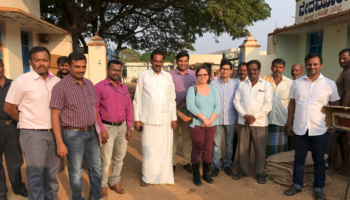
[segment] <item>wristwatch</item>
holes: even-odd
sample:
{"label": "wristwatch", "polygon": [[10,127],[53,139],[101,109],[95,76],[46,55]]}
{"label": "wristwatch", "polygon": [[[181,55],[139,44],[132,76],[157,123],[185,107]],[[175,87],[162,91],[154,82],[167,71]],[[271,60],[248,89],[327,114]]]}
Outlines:
{"label": "wristwatch", "polygon": [[133,127],[127,127],[127,129],[131,129],[129,130],[133,131]]}

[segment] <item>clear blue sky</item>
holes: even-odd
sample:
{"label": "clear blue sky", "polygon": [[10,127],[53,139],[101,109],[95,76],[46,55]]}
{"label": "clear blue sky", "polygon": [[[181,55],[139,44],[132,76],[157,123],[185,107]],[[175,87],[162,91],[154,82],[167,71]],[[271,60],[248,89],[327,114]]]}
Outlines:
{"label": "clear blue sky", "polygon": [[[285,26],[289,26],[294,24],[295,20],[292,16],[295,16],[295,7],[296,3],[295,0],[264,0],[269,4],[272,9],[271,13],[271,17],[264,21],[258,21],[252,26],[248,28],[253,38],[257,39],[260,44],[262,45],[260,51],[266,51],[267,47],[267,39],[268,33],[273,32],[276,26],[281,28]],[[226,49],[233,48],[237,49],[243,42],[245,38],[242,38],[237,40],[233,40],[228,34],[224,34],[218,37],[219,43],[215,43],[214,35],[209,33],[203,35],[203,37],[197,39],[196,43],[194,45],[195,51],[189,52],[192,54],[204,54],[222,50]]]}

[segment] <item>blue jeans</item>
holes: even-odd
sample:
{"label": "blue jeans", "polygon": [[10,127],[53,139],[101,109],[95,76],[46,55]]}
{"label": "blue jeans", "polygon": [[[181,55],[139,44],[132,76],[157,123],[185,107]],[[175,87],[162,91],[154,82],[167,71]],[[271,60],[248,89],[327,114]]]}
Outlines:
{"label": "blue jeans", "polygon": [[216,131],[214,140],[213,153],[212,161],[213,161],[215,167],[219,169],[221,168],[221,164],[220,160],[221,156],[221,147],[222,135],[222,131],[224,128],[225,134],[225,152],[224,167],[230,167],[232,163],[233,145],[234,136],[235,132],[235,128],[236,124],[232,124],[234,125],[218,125]]}
{"label": "blue jeans", "polygon": [[62,129],[62,134],[63,140],[68,150],[67,158],[68,164],[69,179],[72,192],[72,200],[85,200],[82,196],[82,161],[83,157],[88,169],[88,173],[90,181],[90,185],[89,200],[98,200],[102,198],[101,194],[101,179],[100,172],[101,160],[99,150],[98,139],[94,129],[87,132],[85,131],[74,131],[70,130]]}
{"label": "blue jeans", "polygon": [[313,188],[314,192],[323,192],[323,188],[325,185],[326,162],[325,164],[324,154],[326,153],[326,146],[329,139],[329,133],[327,132],[322,135],[316,136],[309,136],[307,131],[305,135],[300,136],[300,135],[293,134],[293,138],[295,143],[295,156],[293,176],[293,181],[295,186],[299,189],[303,189],[304,172],[305,160],[307,156],[309,143],[311,145],[311,149],[314,166],[314,183]]}

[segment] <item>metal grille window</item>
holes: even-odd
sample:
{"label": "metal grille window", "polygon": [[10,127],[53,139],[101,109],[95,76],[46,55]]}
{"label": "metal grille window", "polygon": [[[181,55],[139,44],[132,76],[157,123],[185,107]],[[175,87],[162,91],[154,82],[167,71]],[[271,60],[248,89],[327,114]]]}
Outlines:
{"label": "metal grille window", "polygon": [[309,51],[310,55],[312,53],[316,53],[322,55],[322,51],[323,37],[323,33],[320,37],[318,33],[319,32],[314,32],[316,33],[310,33],[310,38],[309,36],[310,41],[309,46]]}

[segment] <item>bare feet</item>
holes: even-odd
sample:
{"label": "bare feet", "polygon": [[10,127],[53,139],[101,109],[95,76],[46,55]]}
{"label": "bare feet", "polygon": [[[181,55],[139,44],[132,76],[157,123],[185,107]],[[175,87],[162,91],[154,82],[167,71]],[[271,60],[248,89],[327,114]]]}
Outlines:
{"label": "bare feet", "polygon": [[329,167],[326,174],[328,175],[326,176],[330,176],[334,175],[334,171],[335,172],[334,168]]}

